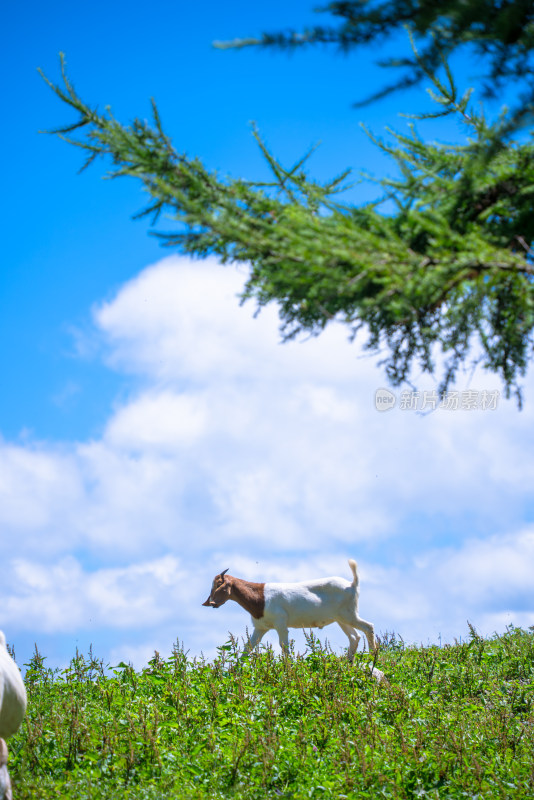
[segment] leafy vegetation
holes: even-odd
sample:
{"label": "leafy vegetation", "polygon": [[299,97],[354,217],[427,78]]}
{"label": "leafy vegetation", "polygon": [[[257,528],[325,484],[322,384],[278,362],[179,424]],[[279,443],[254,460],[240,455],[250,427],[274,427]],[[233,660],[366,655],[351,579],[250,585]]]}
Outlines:
{"label": "leafy vegetation", "polygon": [[352,667],[309,635],[305,655],[279,658],[268,648],[239,663],[237,642],[233,639],[220,648],[214,663],[189,658],[178,645],[166,661],[157,654],[140,673],[124,663],[108,669],[92,655],[77,655],[64,671],[50,670],[37,650],[25,673],[30,707],[23,728],[11,742],[11,772],[18,800],[29,798],[275,798],[525,798],[534,796],[534,634],[512,627],[506,634],[483,640],[472,627],[469,640],[452,646],[408,647],[394,635],[383,637],[379,661],[391,684],[379,684],[368,674],[369,656],[361,654]]}

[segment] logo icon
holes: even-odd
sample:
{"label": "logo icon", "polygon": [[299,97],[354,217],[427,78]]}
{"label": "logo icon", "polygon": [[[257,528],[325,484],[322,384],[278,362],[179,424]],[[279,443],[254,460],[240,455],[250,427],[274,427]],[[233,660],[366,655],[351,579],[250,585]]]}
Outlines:
{"label": "logo icon", "polygon": [[396,395],[389,390],[385,388],[381,388],[376,390],[375,395],[375,407],[378,411],[382,412],[390,410],[395,406],[396,402]]}

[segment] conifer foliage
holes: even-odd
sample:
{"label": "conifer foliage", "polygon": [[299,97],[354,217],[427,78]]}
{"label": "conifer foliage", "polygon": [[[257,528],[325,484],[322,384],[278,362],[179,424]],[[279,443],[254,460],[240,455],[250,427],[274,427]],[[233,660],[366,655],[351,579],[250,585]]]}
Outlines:
{"label": "conifer foliage", "polygon": [[[338,197],[346,186],[348,171],[324,184],[313,180],[306,169],[309,153],[288,169],[278,161],[254,129],[254,135],[273,175],[270,183],[223,177],[206,169],[199,160],[177,152],[164,130],[154,102],[152,123],[138,119],[124,126],[108,111],[102,115],[82,101],[68,78],[62,56],[63,85],[48,84],[78,115],[75,123],[54,132],[87,152],[85,167],[100,155],[111,160],[111,177],[138,177],[151,199],[139,216],[171,215],[177,223],[171,232],[158,233],[164,244],[201,257],[213,252],[224,261],[244,262],[250,268],[243,299],[254,298],[260,307],[275,301],[279,310],[283,334],[287,339],[304,332],[318,334],[334,319],[345,322],[352,336],[363,328],[369,350],[383,352],[386,374],[395,386],[407,379],[414,364],[433,374],[440,349],[444,356],[440,387],[443,392],[474,353],[483,366],[500,375],[507,393],[514,391],[521,403],[520,382],[532,356],[534,317],[533,249],[534,147],[527,126],[534,106],[528,96],[514,109],[491,121],[470,100],[470,90],[459,92],[446,60],[453,34],[475,43],[490,56],[490,75],[524,78],[529,69],[533,30],[531,3],[482,1],[476,3],[395,1],[380,3],[331,3],[328,9],[350,21],[349,15],[373,5],[376,13],[375,32],[382,33],[400,22],[409,23],[414,36],[426,32],[421,20],[425,13],[431,38],[420,54],[412,37],[412,77],[424,75],[437,107],[434,116],[455,115],[465,128],[465,140],[460,146],[425,142],[412,125],[409,135],[389,131],[390,141],[374,140],[398,165],[398,178],[382,180],[379,200],[354,207]],[[505,12],[524,27],[499,28],[498,21]],[[485,26],[466,19],[467,9],[476,7]],[[360,28],[360,38],[373,27],[371,17]],[[308,36],[308,42],[321,41],[318,33]]]}
{"label": "conifer foliage", "polygon": [[[443,54],[447,55],[468,44],[489,68],[484,75],[486,94],[493,95],[510,79],[528,79],[533,75],[534,21],[534,6],[531,0],[427,0],[341,0],[317,9],[334,17],[336,24],[319,25],[299,31],[292,30],[264,34],[260,37],[217,43],[220,48],[252,46],[291,49],[314,45],[334,46],[344,52],[372,43],[382,42],[405,26],[424,46],[417,56],[400,56],[379,62],[382,66],[403,67],[405,71],[401,79],[380,92],[378,96],[420,81],[427,71],[432,71],[439,67]],[[529,98],[534,98],[534,92],[531,87]]]}

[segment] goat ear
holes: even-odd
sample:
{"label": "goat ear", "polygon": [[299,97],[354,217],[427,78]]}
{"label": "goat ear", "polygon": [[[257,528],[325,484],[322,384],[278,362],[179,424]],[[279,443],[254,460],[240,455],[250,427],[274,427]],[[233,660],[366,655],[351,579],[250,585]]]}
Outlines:
{"label": "goat ear", "polygon": [[220,575],[222,578],[228,570],[230,568],[225,569],[222,573],[221,571]]}

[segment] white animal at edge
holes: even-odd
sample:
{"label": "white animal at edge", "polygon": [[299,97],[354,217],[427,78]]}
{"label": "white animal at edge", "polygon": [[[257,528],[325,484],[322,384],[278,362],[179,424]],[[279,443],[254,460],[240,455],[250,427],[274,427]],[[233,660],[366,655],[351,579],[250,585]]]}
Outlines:
{"label": "white animal at edge", "polygon": [[26,690],[19,669],[7,650],[5,635],[0,630],[0,800],[12,800],[11,784],[7,767],[8,751],[5,739],[13,735],[19,728],[26,711],[27,703]]}

